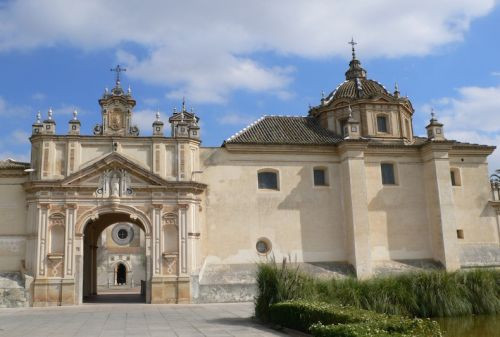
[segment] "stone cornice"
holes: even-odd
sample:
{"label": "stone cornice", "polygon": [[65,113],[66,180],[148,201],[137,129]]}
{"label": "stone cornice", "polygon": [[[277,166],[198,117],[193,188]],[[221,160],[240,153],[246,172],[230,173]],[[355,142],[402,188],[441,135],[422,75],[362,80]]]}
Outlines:
{"label": "stone cornice", "polygon": [[335,145],[330,144],[326,145],[321,145],[313,144],[309,145],[269,144],[238,144],[226,143],[224,146],[228,152],[241,153],[298,153],[302,154],[307,153],[307,154],[336,153],[338,151]]}
{"label": "stone cornice", "polygon": [[60,135],[40,134],[36,134],[38,135],[33,135],[29,138],[31,142],[40,140],[45,141],[68,141],[98,142],[101,143],[103,142],[122,141],[128,142],[127,141],[148,143],[152,142],[159,143],[165,142],[166,143],[189,142],[197,145],[201,144],[201,140],[194,139],[185,137],[179,138],[175,137],[151,136],[130,136],[108,135],[74,135],[68,134]]}
{"label": "stone cornice", "polygon": [[[134,186],[134,190],[139,191],[161,191],[176,192],[193,193],[197,194],[201,193],[206,189],[207,185],[199,182],[189,181],[179,181],[177,182],[167,182],[163,185],[151,185],[138,187]],[[86,190],[93,191],[98,187],[71,185],[63,185],[60,180],[58,181],[32,181],[24,183],[23,186],[27,192],[31,192],[32,193],[40,191],[60,191],[64,192],[76,190]],[[129,197],[124,197],[123,200],[129,200]]]}

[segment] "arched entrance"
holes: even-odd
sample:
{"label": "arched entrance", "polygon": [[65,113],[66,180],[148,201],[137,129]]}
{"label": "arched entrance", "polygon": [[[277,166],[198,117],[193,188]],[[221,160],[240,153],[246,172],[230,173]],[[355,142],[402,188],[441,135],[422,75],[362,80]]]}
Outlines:
{"label": "arched entrance", "polygon": [[119,263],[116,269],[116,284],[120,285],[124,285],[127,284],[127,270],[124,264],[120,263]]}
{"label": "arched entrance", "polygon": [[[151,275],[149,268],[150,264],[150,255],[146,248],[148,245],[150,233],[149,223],[147,218],[141,217],[127,209],[110,210],[106,209],[97,216],[89,217],[83,228],[83,253],[80,259],[81,263],[80,272],[78,276],[80,287],[78,294],[80,303],[88,301],[97,302],[103,302],[97,298],[99,294],[98,270],[99,260],[98,247],[103,244],[100,241],[101,234],[110,226],[125,223],[139,227],[144,234],[146,242],[142,247],[145,259],[143,266],[145,270],[143,279],[136,281],[136,285],[142,287],[137,292],[137,299],[130,296],[132,292],[125,293],[121,298],[115,294],[111,297],[118,302],[150,302],[150,297]],[[124,262],[117,261],[114,265],[114,276],[110,280],[112,286],[124,286],[129,282],[128,271],[129,270],[128,261]],[[120,226],[115,226],[117,230],[116,232],[117,240],[122,240],[126,239],[128,234],[120,230]],[[110,295],[101,289],[101,294]]]}

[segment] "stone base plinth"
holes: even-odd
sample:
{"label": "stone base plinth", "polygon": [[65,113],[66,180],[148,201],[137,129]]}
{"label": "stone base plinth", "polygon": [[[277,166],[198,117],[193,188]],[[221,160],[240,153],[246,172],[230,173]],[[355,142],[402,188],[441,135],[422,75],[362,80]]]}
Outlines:
{"label": "stone base plinth", "polygon": [[73,305],[78,304],[75,298],[75,283],[73,279],[36,279],[33,284],[33,306],[52,306]]}
{"label": "stone base plinth", "polygon": [[179,303],[190,303],[190,282],[189,277],[154,277],[151,284],[151,303],[154,304]]}

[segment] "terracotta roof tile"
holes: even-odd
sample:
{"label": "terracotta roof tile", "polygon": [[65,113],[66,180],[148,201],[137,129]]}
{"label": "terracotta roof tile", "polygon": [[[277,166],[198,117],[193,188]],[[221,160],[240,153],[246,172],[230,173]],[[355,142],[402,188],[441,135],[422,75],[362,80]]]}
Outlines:
{"label": "terracotta roof tile", "polygon": [[30,167],[30,163],[16,161],[10,158],[5,160],[0,160],[0,169],[26,169]]}
{"label": "terracotta roof tile", "polygon": [[295,145],[318,145],[335,144],[341,142],[342,138],[336,135],[330,131],[320,126],[317,120],[312,117],[269,116],[265,116],[234,135],[225,141],[224,144],[256,144]]}

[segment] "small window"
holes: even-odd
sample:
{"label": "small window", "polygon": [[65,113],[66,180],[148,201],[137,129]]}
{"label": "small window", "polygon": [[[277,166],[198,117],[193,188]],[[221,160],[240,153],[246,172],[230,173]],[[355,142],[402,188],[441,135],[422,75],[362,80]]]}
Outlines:
{"label": "small window", "polygon": [[387,117],[383,116],[377,116],[377,128],[378,132],[382,132],[386,133],[388,132],[387,123]]}
{"label": "small window", "polygon": [[326,169],[322,168],[314,168],[313,172],[314,174],[314,185],[317,186],[326,186],[328,185],[327,178],[327,173]]}
{"label": "small window", "polygon": [[264,171],[266,172],[259,172],[258,175],[258,188],[261,189],[267,189],[278,190],[278,174],[275,172]]}
{"label": "small window", "polygon": [[459,170],[456,168],[452,168],[450,171],[451,185],[454,186],[460,186],[461,184]]}
{"label": "small window", "polygon": [[394,165],[390,163],[383,163],[381,164],[382,184],[385,185],[394,185],[396,184],[394,168]]}
{"label": "small window", "polygon": [[411,137],[411,133],[410,124],[408,120],[405,121],[406,129],[406,135],[409,140]]}
{"label": "small window", "polygon": [[340,129],[340,134],[345,137],[346,136],[348,135],[348,130],[346,126],[347,126],[347,119],[344,119],[339,121]]}
{"label": "small window", "polygon": [[270,252],[272,247],[270,242],[269,239],[265,238],[259,238],[256,244],[256,249],[258,253],[262,255],[266,255]]}
{"label": "small window", "polygon": [[462,229],[458,229],[457,232],[457,238],[460,239],[464,239],[464,231]]}

